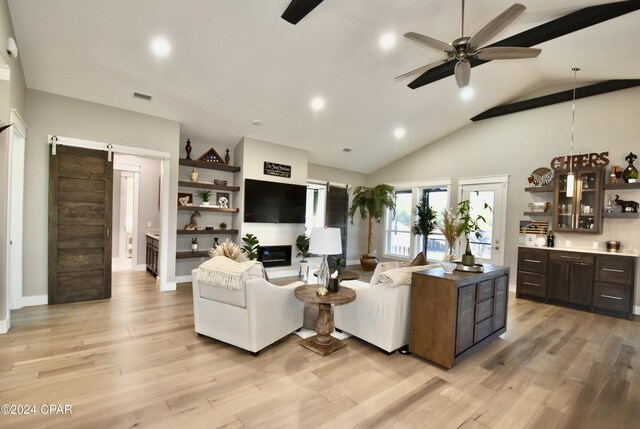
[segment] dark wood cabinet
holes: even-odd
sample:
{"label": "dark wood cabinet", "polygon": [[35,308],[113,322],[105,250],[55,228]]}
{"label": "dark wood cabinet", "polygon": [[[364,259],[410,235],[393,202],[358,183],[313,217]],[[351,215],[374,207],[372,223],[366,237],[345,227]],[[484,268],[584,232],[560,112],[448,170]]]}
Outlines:
{"label": "dark wood cabinet", "polygon": [[545,302],[571,304],[580,308],[620,317],[633,318],[636,257],[611,254],[597,254],[585,252],[529,248],[519,248],[517,291],[517,298],[544,299]]}
{"label": "dark wood cabinet", "polygon": [[409,350],[413,353],[450,369],[459,360],[506,331],[509,268],[486,264],[484,273],[466,273],[457,271],[452,274],[445,274],[440,267],[415,273],[412,278]]}
{"label": "dark wood cabinet", "polygon": [[148,236],[146,238],[147,242],[146,247],[146,269],[156,276],[158,275],[158,264],[159,244],[159,240]]}
{"label": "dark wood cabinet", "polygon": [[[575,180],[572,188],[568,180],[568,173],[558,173],[555,179],[554,206],[552,229],[557,231],[564,232],[602,233],[602,200],[603,168],[574,169],[573,173]],[[572,193],[567,191],[572,189]]]}

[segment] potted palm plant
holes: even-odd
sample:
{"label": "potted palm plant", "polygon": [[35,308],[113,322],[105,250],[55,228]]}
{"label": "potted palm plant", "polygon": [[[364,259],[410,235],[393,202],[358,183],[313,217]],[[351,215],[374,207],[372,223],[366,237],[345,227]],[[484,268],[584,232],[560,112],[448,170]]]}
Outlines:
{"label": "potted palm plant", "polygon": [[[458,235],[464,235],[466,240],[466,249],[464,254],[462,257],[462,263],[466,266],[473,266],[475,263],[475,258],[471,250],[469,237],[471,233],[477,238],[481,238],[482,232],[480,222],[486,223],[485,217],[479,214],[474,217],[471,214],[470,200],[463,200],[457,204],[457,215],[459,220]],[[484,209],[492,210],[490,206],[485,201],[484,205]]]}
{"label": "potted palm plant", "polygon": [[212,191],[208,189],[202,189],[197,191],[197,195],[201,198],[203,207],[204,206],[209,206],[209,201],[212,194]]}
{"label": "potted palm plant", "polygon": [[367,253],[362,255],[360,261],[364,270],[370,271],[374,270],[378,262],[377,258],[372,247],[373,227],[373,220],[379,223],[384,213],[385,209],[391,210],[394,216],[396,207],[394,187],[387,184],[380,184],[373,187],[369,187],[359,186],[354,189],[352,204],[348,212],[348,214],[353,224],[353,218],[357,211],[361,218],[368,220]]}
{"label": "potted palm plant", "polygon": [[417,220],[413,223],[411,231],[415,235],[423,237],[423,246],[425,259],[427,256],[427,245],[428,235],[432,233],[436,227],[436,219],[437,215],[435,210],[428,205],[428,200],[422,197],[414,209],[414,213],[417,217]]}
{"label": "potted palm plant", "polygon": [[198,247],[199,241],[197,237],[193,237],[191,241],[192,245],[192,251],[197,251],[198,249]]}

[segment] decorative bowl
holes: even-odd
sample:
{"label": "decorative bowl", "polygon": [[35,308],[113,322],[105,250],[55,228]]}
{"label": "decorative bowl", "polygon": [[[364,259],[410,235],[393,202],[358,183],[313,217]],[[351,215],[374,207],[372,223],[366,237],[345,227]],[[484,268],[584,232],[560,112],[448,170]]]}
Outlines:
{"label": "decorative bowl", "polygon": [[440,264],[446,274],[452,274],[454,271],[457,265],[457,263],[451,262],[446,262],[444,261],[440,263]]}
{"label": "decorative bowl", "polygon": [[620,249],[620,241],[608,240],[610,241],[606,241],[606,248],[608,252],[618,252]]}
{"label": "decorative bowl", "polygon": [[528,204],[529,209],[533,212],[546,212],[550,206],[549,202],[533,202]]}

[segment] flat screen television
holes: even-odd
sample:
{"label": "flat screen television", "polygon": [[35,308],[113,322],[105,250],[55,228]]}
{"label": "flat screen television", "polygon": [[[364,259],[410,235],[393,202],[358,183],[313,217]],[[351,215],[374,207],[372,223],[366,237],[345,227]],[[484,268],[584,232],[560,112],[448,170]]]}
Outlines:
{"label": "flat screen television", "polygon": [[244,222],[263,223],[283,223],[304,224],[306,212],[306,186],[264,181],[249,179],[245,179],[244,190]]}

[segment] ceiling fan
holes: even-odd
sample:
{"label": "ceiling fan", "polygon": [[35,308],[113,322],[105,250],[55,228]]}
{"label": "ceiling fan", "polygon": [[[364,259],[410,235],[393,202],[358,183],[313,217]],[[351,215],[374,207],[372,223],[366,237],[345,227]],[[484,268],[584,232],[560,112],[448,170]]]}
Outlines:
{"label": "ceiling fan", "polygon": [[423,66],[403,74],[395,78],[397,80],[426,71],[441,64],[456,60],[454,74],[458,85],[461,89],[469,84],[471,66],[468,59],[491,60],[518,59],[538,57],[542,49],[523,47],[481,47],[511,23],[527,9],[524,5],[516,3],[504,11],[471,37],[464,36],[464,20],[465,0],[462,0],[461,36],[449,44],[436,39],[413,32],[404,33],[404,37],[422,44],[433,49],[444,51],[447,58]]}

